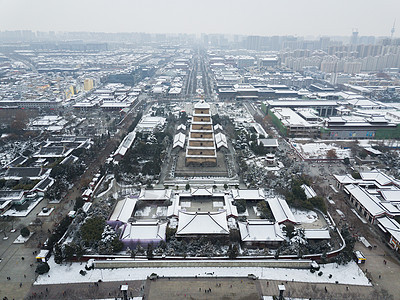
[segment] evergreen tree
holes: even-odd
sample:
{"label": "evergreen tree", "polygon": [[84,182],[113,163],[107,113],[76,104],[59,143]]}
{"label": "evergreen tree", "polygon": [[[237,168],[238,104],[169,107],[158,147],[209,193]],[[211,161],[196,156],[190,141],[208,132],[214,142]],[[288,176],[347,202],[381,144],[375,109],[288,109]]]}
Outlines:
{"label": "evergreen tree", "polygon": [[50,269],[50,267],[47,262],[42,262],[38,264],[36,270],[34,271],[40,275],[47,273]]}
{"label": "evergreen tree", "polygon": [[30,231],[27,227],[23,227],[20,231],[21,236],[24,237],[28,237],[30,235]]}
{"label": "evergreen tree", "polygon": [[236,259],[239,254],[239,250],[237,246],[238,245],[230,245],[227,252],[229,258],[232,259]]}
{"label": "evergreen tree", "polygon": [[149,243],[148,245],[146,254],[148,259],[152,259],[154,256],[153,251],[153,247],[152,243]]}
{"label": "evergreen tree", "polygon": [[61,247],[59,244],[56,244],[54,247],[54,260],[56,264],[61,264],[63,260],[63,257]]}

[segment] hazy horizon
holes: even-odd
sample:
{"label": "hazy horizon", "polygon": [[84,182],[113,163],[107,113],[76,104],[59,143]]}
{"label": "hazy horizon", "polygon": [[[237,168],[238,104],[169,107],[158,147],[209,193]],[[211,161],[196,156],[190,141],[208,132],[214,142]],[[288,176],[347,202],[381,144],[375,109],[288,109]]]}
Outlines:
{"label": "hazy horizon", "polygon": [[[141,1],[118,0],[111,2],[103,0],[94,1],[90,0],[82,1],[73,0],[65,2],[46,0],[0,0],[0,31],[17,30],[77,32],[81,31],[94,32],[131,32],[164,33],[175,34],[179,33],[198,34],[202,33],[213,34],[262,35],[268,36],[277,35],[312,36],[350,36],[354,28],[359,30],[359,36],[390,36],[393,23],[396,19],[400,22],[400,1],[386,0],[379,2],[369,0],[365,1],[357,0],[347,1],[343,0],[329,1],[306,0],[300,1],[283,0],[278,3],[271,1],[250,0],[245,2],[236,0],[228,1],[216,1],[206,0],[199,2],[179,0],[163,1],[159,0]],[[395,30],[394,37],[400,36],[400,30]]]}

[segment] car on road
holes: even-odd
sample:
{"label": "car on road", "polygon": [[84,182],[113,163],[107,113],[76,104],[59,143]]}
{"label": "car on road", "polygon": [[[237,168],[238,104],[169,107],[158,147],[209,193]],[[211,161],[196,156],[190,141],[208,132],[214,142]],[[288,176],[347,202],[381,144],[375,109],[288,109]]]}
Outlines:
{"label": "car on road", "polygon": [[258,276],[256,276],[253,274],[248,274],[247,278],[248,276],[248,279],[257,280],[258,278]]}

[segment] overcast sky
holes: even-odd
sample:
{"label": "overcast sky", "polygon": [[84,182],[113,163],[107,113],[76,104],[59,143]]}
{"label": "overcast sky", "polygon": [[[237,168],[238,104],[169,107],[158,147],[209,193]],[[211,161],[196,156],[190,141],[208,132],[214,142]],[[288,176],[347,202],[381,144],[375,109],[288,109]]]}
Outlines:
{"label": "overcast sky", "polygon": [[144,0],[140,1],[132,0],[0,0],[0,31],[26,29],[37,31],[91,31],[114,32],[184,33],[218,33],[256,35],[286,35],[309,36],[338,35],[347,36],[351,35],[352,29],[356,27],[361,35],[389,36],[394,20],[397,19],[397,29],[394,36],[400,37],[400,0],[239,0]]}

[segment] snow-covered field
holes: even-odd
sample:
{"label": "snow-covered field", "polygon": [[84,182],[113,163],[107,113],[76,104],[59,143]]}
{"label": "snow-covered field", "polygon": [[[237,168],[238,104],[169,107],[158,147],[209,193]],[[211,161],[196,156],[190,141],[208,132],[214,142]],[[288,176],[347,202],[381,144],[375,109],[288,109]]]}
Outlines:
{"label": "snow-covered field", "polygon": [[168,216],[167,215],[168,208],[164,206],[159,206],[158,208],[157,206],[155,218],[156,217]]}
{"label": "snow-covered field", "polygon": [[222,201],[213,201],[213,207],[216,208],[223,208],[224,204],[224,202]]}
{"label": "snow-covered field", "polygon": [[191,201],[181,201],[180,204],[181,207],[184,208],[190,208],[191,206]]}
{"label": "snow-covered field", "polygon": [[[354,261],[344,266],[340,266],[334,263],[333,264],[321,265],[322,276],[318,276],[318,272],[312,273],[308,270],[300,269],[250,267],[184,267],[158,268],[134,268],[112,269],[97,269],[88,271],[85,276],[80,275],[79,271],[84,269],[85,264],[75,263],[64,265],[58,265],[54,263],[54,259],[52,257],[49,261],[50,269],[49,273],[38,276],[37,280],[34,284],[38,285],[51,284],[81,283],[86,282],[108,281],[143,280],[152,273],[156,273],[160,276],[171,277],[247,277],[247,275],[252,273],[261,279],[324,283],[334,283],[337,281],[341,284],[366,286],[371,285],[362,271]],[[331,273],[332,278],[328,278]]]}
{"label": "snow-covered field", "polygon": [[151,207],[147,206],[142,209],[137,211],[136,211],[134,215],[137,216],[149,216],[149,215],[151,211]]}
{"label": "snow-covered field", "polygon": [[316,212],[307,210],[301,210],[294,208],[290,208],[297,222],[302,223],[312,223],[318,220],[318,216]]}
{"label": "snow-covered field", "polygon": [[343,159],[347,157],[352,157],[351,153],[351,149],[343,149],[333,144],[329,143],[311,143],[303,144],[292,142],[292,146],[300,153],[301,153],[304,158],[309,159],[323,159],[327,158],[327,152],[332,149],[334,149],[338,158]]}
{"label": "snow-covered field", "polygon": [[371,147],[377,145],[383,145],[394,148],[400,148],[400,142],[392,139],[388,140],[378,140],[380,141],[374,140],[360,140],[358,141],[360,146],[366,148]]}

